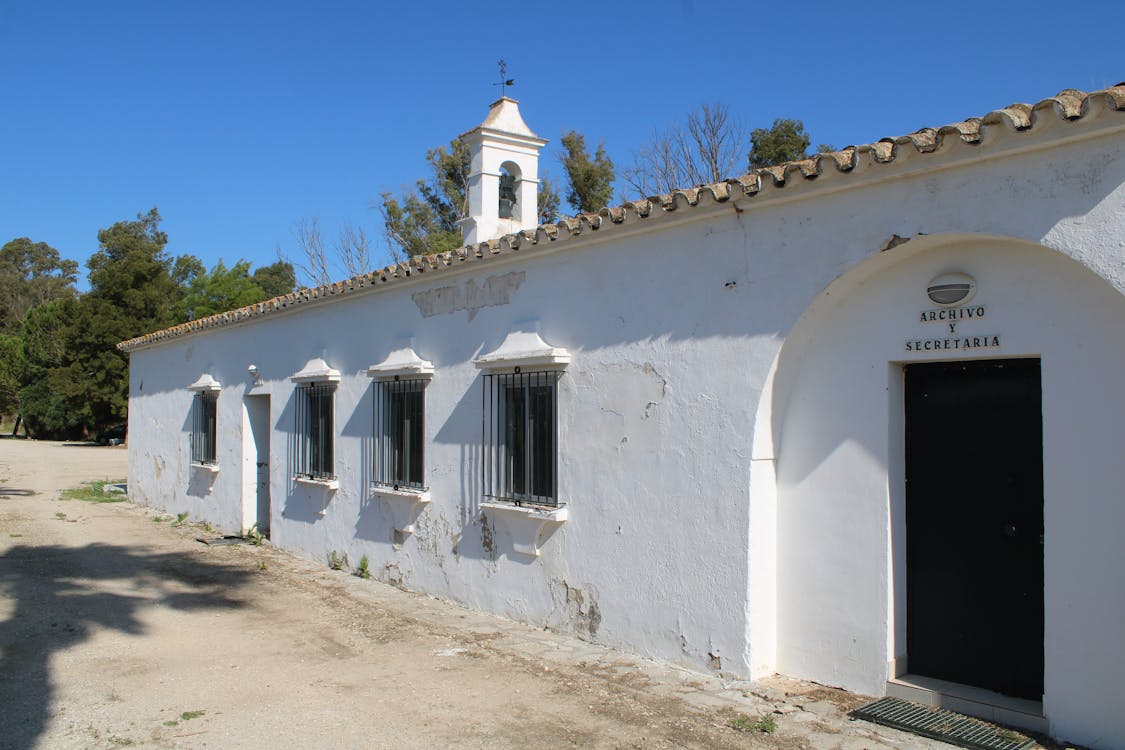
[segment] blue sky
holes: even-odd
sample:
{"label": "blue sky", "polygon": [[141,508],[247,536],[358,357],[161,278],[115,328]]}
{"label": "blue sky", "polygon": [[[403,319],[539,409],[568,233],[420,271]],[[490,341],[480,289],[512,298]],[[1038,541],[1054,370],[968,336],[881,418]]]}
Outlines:
{"label": "blue sky", "polygon": [[295,249],[293,226],[301,217],[317,217],[330,235],[341,221],[364,226],[383,250],[380,216],[370,207],[383,190],[399,191],[426,174],[424,153],[481,122],[496,95],[497,59],[506,59],[524,117],[537,134],[550,139],[542,162],[557,181],[563,176],[556,152],[561,133],[576,128],[592,142],[604,141],[620,170],[651,134],[703,102],[724,101],[749,127],[768,126],[775,117],[800,117],[814,140],[842,147],[978,115],[1014,101],[1036,101],[1065,88],[1096,89],[1125,80],[1125,56],[1112,31],[1125,23],[1125,2],[848,3],[656,0],[645,3],[445,2],[216,2],[168,3],[0,0],[0,243],[22,236],[47,242],[82,264],[97,247],[96,230],[158,206],[172,253],[194,253],[208,265],[248,258],[257,267]]}

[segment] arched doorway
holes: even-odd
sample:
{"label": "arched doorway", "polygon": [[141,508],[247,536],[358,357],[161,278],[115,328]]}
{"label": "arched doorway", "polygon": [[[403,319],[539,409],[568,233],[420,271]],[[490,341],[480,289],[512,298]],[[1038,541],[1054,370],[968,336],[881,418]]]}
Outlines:
{"label": "arched doorway", "polygon": [[[990,525],[998,549],[1012,533],[1031,542],[1042,570],[1012,587],[1041,591],[1041,623],[1028,623],[1035,610],[1016,613],[1010,622],[980,629],[975,660],[991,660],[1002,675],[1014,662],[1033,662],[1038,648],[1044,709],[1059,716],[1098,696],[1088,676],[1110,693],[1125,659],[1113,630],[1125,626],[1125,607],[1112,606],[1112,621],[1075,623],[1068,615],[1076,606],[1105,611],[1104,597],[1090,583],[1119,546],[1105,526],[1125,523],[1125,504],[1117,498],[1125,477],[1118,447],[1125,441],[1125,402],[1117,392],[1125,377],[1125,297],[1089,269],[1053,250],[1021,240],[967,235],[919,237],[870,259],[840,277],[815,300],[787,338],[776,364],[770,417],[776,461],[777,575],[777,671],[870,694],[883,694],[888,679],[910,669],[909,589],[911,532],[907,527],[907,430],[934,441],[920,450],[935,460],[924,480],[950,479],[935,499],[918,501],[952,518],[924,555],[957,557],[962,579],[981,578],[978,597],[1005,584],[996,561],[969,559],[983,547],[951,528]],[[968,503],[941,505],[949,494],[959,478],[967,454],[979,456],[984,467],[1004,461],[998,435],[981,422],[969,390],[978,387],[1004,394],[1021,387],[1016,434],[1041,447],[1042,466],[1029,459],[1033,449],[1025,446],[1016,463],[1032,481],[1011,492],[1042,495],[1028,502],[1042,513],[1041,537],[1033,519],[999,523],[972,509],[984,503],[980,492]],[[975,296],[961,304],[939,304],[926,295],[931,283],[951,273],[965,274],[975,285]],[[944,407],[911,410],[911,382],[943,390]],[[1025,643],[1013,658],[994,634],[1018,630]],[[951,678],[1013,693],[970,669]],[[942,444],[957,438],[968,449],[941,451]],[[1090,649],[1110,656],[1113,668],[1088,655]],[[972,597],[944,602],[951,609],[967,607]],[[1004,370],[1017,384],[989,378]],[[1012,418],[992,415],[1001,429]],[[914,552],[926,547],[915,533]],[[926,427],[944,421],[944,432]],[[1025,560],[1013,568],[1027,573]],[[922,562],[941,568],[940,559]]]}

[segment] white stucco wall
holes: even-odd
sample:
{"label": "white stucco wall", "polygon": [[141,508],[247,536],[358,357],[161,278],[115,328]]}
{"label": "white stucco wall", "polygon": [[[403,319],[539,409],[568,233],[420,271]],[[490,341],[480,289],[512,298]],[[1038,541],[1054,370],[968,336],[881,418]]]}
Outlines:
{"label": "white stucco wall", "polygon": [[[1112,386],[1125,376],[1121,295],[1125,288],[1125,159],[1120,132],[1091,133],[1087,140],[954,164],[883,181],[825,175],[813,192],[746,200],[586,241],[574,240],[562,251],[507,256],[301,310],[140,349],[131,355],[130,486],[135,499],[235,530],[246,526],[241,451],[248,364],[257,364],[263,382],[251,392],[271,395],[272,538],[276,544],[314,558],[345,551],[354,565],[366,553],[379,579],[689,666],[758,676],[776,671],[880,695],[896,648],[895,507],[901,471],[894,415],[895,373],[933,275],[954,268],[975,274],[1002,347],[986,355],[1043,357],[1046,504],[1047,714],[1057,734],[1095,745],[1125,745],[1113,684],[1125,671],[1125,651],[1114,637],[1125,630],[1125,605],[1102,588],[1125,554],[1111,537],[1121,524],[1119,452],[1125,415]],[[485,522],[480,507],[481,377],[472,361],[533,320],[545,341],[573,355],[559,392],[560,496],[571,518],[543,540],[539,558],[518,555],[504,520]],[[427,477],[433,499],[400,547],[393,544],[392,511],[369,491],[373,393],[364,369],[400,346],[405,336],[436,369],[427,391]],[[294,485],[288,451],[294,426],[292,374],[316,356],[343,373],[335,401],[337,494]],[[219,379],[220,473],[201,477],[187,466],[191,383],[203,372]],[[894,235],[912,240],[882,252]]]}
{"label": "white stucco wall", "polygon": [[[666,233],[658,249],[641,234],[607,254],[597,247],[400,287],[136,352],[132,355],[131,492],[139,500],[237,531],[253,522],[242,514],[242,400],[247,393],[271,394],[273,543],[318,559],[337,549],[354,564],[365,554],[378,578],[524,621],[553,627],[698,668],[746,674],[745,627],[747,485],[755,393],[737,373],[756,366],[749,339],[739,335],[746,295],[724,285],[732,279],[744,284],[746,262],[730,235],[741,236],[733,215],[710,227],[710,238],[689,227]],[[569,349],[572,357],[559,391],[560,498],[569,506],[570,519],[545,538],[538,559],[517,554],[504,519],[485,522],[479,507],[482,377],[472,361],[533,318],[547,343]],[[401,345],[410,336],[418,353],[436,367],[426,392],[427,480],[433,501],[418,517],[413,535],[394,547],[391,509],[369,491],[373,395],[365,369]],[[342,372],[335,399],[336,469],[341,488],[334,494],[292,483],[288,452],[294,426],[292,374],[316,356]],[[191,393],[183,389],[205,371],[224,385],[218,403],[220,471],[214,475],[187,466]],[[679,270],[683,246],[709,261],[703,272],[685,275]],[[259,368],[262,383],[251,391],[246,369],[251,362]],[[490,305],[465,310],[465,299]]]}

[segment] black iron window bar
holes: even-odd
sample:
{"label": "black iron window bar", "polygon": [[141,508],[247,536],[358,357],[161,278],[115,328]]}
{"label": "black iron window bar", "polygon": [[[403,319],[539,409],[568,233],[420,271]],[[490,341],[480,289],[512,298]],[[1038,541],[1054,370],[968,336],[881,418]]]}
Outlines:
{"label": "black iron window bar", "polygon": [[482,496],[487,500],[554,507],[558,505],[557,428],[557,384],[562,371],[521,372],[517,367],[515,372],[486,374],[484,378],[482,418]]}
{"label": "black iron window bar", "polygon": [[393,379],[374,382],[374,410],[375,442],[373,475],[375,484],[400,489],[424,490],[424,414],[426,378],[406,379],[396,375]]}
{"label": "black iron window bar", "polygon": [[193,401],[192,418],[193,427],[191,435],[191,463],[212,466],[217,465],[217,457],[216,453],[217,439],[216,433],[217,425],[217,391],[202,391],[195,394]]}
{"label": "black iron window bar", "polygon": [[317,383],[298,386],[296,404],[295,453],[296,476],[317,480],[333,479],[333,400],[335,385],[331,383]]}

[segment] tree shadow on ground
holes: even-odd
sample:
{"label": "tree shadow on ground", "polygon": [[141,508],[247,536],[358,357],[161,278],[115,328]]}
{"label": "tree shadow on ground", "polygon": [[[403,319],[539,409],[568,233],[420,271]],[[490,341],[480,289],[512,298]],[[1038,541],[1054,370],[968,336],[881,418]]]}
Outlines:
{"label": "tree shadow on ground", "polygon": [[0,601],[11,602],[12,613],[0,626],[0,747],[25,749],[35,746],[55,711],[55,690],[50,667],[53,655],[82,643],[96,631],[107,629],[135,635],[143,635],[142,613],[146,608],[163,607],[186,611],[210,609],[233,609],[243,606],[237,592],[250,581],[250,571],[213,563],[189,553],[148,553],[132,547],[93,543],[83,547],[41,546],[15,546],[0,556]]}

